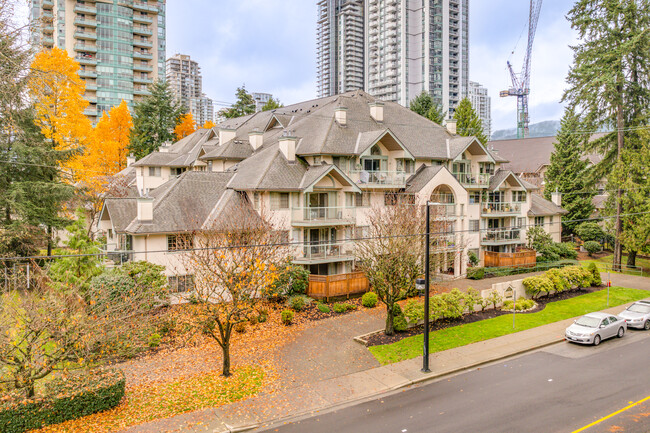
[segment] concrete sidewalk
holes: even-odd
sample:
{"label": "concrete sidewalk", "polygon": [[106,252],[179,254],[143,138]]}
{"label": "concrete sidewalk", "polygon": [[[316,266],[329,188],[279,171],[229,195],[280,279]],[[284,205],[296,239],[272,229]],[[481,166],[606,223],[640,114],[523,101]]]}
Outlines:
{"label": "concrete sidewalk", "polygon": [[[130,428],[128,433],[171,432],[234,432],[257,428],[262,429],[270,424],[316,414],[372,397],[400,388],[448,375],[537,349],[563,340],[565,328],[571,324],[573,319],[562,321],[433,354],[429,357],[431,373],[425,374],[420,371],[422,364],[421,357],[367,370],[303,385],[274,394],[263,394],[248,400],[220,407],[198,411]],[[625,306],[619,306],[604,311],[618,314]]]}

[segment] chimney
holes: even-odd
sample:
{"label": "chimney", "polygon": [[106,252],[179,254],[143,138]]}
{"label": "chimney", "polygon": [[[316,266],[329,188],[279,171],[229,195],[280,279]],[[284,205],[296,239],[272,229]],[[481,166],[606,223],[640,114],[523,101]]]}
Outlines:
{"label": "chimney", "polygon": [[335,110],[335,120],[342,126],[346,126],[347,122],[347,109],[348,108],[339,106]]}
{"label": "chimney", "polygon": [[296,158],[296,149],[297,137],[293,136],[292,131],[284,130],[282,135],[279,139],[279,146],[280,150],[289,162],[295,162]]}
{"label": "chimney", "polygon": [[127,156],[127,161],[126,166],[128,167],[135,163],[136,161],[135,155],[131,154]]}
{"label": "chimney", "polygon": [[219,145],[222,145],[230,141],[235,138],[236,134],[236,129],[224,128],[220,128],[219,131]]}
{"label": "chimney", "polygon": [[263,143],[263,132],[260,131],[256,129],[256,130],[250,132],[249,135],[249,141],[253,151],[255,151],[261,147],[262,147]]}
{"label": "chimney", "polygon": [[560,206],[562,205],[562,193],[561,193],[556,190],[555,192],[552,192],[551,196],[551,200],[555,205]]}
{"label": "chimney", "polygon": [[154,199],[147,197],[142,197],[137,199],[137,222],[153,222],[153,205]]}
{"label": "chimney", "polygon": [[379,123],[383,123],[384,117],[384,103],[379,101],[376,101],[369,104],[370,108],[370,114],[373,119],[377,122]]}
{"label": "chimney", "polygon": [[446,120],[446,127],[449,133],[453,135],[456,135],[457,131],[456,126],[456,120],[454,119],[450,119]]}

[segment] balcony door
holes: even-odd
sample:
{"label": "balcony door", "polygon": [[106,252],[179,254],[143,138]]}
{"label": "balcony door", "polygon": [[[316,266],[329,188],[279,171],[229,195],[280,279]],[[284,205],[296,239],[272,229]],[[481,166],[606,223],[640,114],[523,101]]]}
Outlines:
{"label": "balcony door", "polygon": [[306,207],[305,212],[307,213],[306,218],[309,220],[327,219],[330,208],[336,206],[336,193],[310,193],[306,198]]}

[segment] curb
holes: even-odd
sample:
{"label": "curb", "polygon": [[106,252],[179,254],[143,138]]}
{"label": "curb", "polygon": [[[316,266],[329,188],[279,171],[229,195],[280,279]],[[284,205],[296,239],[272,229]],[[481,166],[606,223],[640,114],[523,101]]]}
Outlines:
{"label": "curb", "polygon": [[325,406],[316,410],[309,410],[301,412],[285,417],[263,421],[251,425],[238,427],[234,429],[218,432],[214,431],[214,433],[234,433],[247,431],[261,427],[267,422],[266,428],[271,428],[275,425],[281,423],[285,424],[299,419],[307,415],[321,414],[342,407],[372,399],[380,395],[413,385],[442,378],[498,361],[530,352],[565,341],[564,338],[558,338],[551,341],[517,351],[495,357],[451,370],[436,374],[434,373],[412,380],[407,380],[402,384],[387,388],[383,390],[361,397]]}

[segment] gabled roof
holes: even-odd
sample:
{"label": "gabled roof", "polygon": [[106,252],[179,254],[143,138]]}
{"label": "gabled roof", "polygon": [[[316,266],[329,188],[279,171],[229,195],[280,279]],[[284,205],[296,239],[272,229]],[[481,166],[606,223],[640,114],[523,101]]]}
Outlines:
{"label": "gabled roof", "polygon": [[535,185],[524,181],[514,174],[512,171],[499,169],[490,179],[488,188],[491,192],[497,189],[508,179],[513,179],[523,188],[527,190],[531,190],[538,189]]}
{"label": "gabled roof", "polygon": [[566,210],[550,201],[547,200],[538,194],[531,194],[532,201],[531,202],[531,207],[528,212],[528,216],[542,216],[555,215],[559,214],[563,215],[569,213]]}
{"label": "gabled roof", "polygon": [[116,233],[123,233],[128,225],[137,217],[137,198],[107,198],[104,202],[100,213],[99,220],[105,219],[105,217],[109,218]]}
{"label": "gabled roof", "polygon": [[298,159],[294,162],[289,162],[279,150],[279,146],[276,144],[260,151],[238,164],[235,169],[235,175],[228,186],[233,189],[240,190],[264,190],[287,191],[299,191],[301,182],[307,169],[307,164]]}
{"label": "gabled roof", "polygon": [[201,154],[202,147],[208,140],[214,138],[214,132],[210,129],[200,129],[166,148],[164,152],[152,152],[132,165],[136,167],[156,166],[179,167],[191,167]]}
{"label": "gabled roof", "polygon": [[416,173],[409,178],[406,183],[406,192],[411,193],[417,193],[429,183],[438,173],[444,169],[444,167],[439,165],[433,166],[428,166],[422,165],[416,172]]}
{"label": "gabled roof", "polygon": [[342,184],[350,186],[358,193],[362,193],[362,191],[352,180],[335,165],[325,164],[317,166],[311,166],[307,169],[300,185],[300,190],[306,192],[312,192],[315,184],[316,184],[326,176],[331,174]]}

